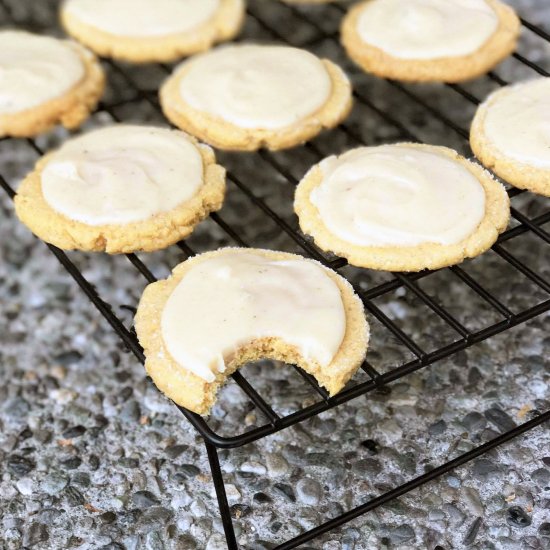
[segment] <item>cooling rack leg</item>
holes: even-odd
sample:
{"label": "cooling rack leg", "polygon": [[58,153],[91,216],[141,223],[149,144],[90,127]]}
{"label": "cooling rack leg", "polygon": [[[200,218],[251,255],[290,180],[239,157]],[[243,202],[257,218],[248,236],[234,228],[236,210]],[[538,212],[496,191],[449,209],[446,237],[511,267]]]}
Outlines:
{"label": "cooling rack leg", "polygon": [[228,547],[228,550],[238,550],[236,539],[229,507],[226,494],[223,476],[220,466],[217,450],[215,446],[205,441],[206,448],[219,507],[225,534]]}

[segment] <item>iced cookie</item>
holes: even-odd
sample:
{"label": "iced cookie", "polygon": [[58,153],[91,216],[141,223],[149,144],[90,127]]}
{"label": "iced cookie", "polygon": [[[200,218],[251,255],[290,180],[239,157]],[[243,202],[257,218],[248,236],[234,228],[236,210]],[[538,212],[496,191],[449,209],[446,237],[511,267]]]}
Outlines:
{"label": "iced cookie", "polygon": [[61,22],[68,33],[100,55],[136,63],[157,62],[167,62],[208,49],[215,43],[231,39],[240,31],[245,16],[245,7],[244,0],[65,0],[61,9]]}
{"label": "iced cookie", "polygon": [[80,125],[95,108],[104,90],[104,74],[97,60],[88,50],[73,42],[45,36],[41,36],[22,31],[6,30],[0,32],[0,136],[31,137],[44,132],[59,123],[71,129]]}
{"label": "iced cookie", "polygon": [[16,213],[20,220],[40,238],[61,248],[123,253],[141,250],[148,251],[161,249],[189,235],[197,224],[211,212],[221,208],[225,190],[225,170],[215,163],[214,152],[182,132],[154,127],[125,125],[121,124],[96,130],[69,140],[61,148],[42,157],[33,171],[22,182],[15,199]]}
{"label": "iced cookie", "polygon": [[473,121],[470,137],[471,147],[475,154],[484,165],[512,185],[550,197],[550,78],[540,78],[502,88],[492,94],[488,98],[478,109]]}
{"label": "iced cookie", "polygon": [[232,150],[254,150],[264,147],[274,150],[290,147],[308,140],[318,134],[322,129],[336,126],[347,116],[352,106],[351,86],[347,77],[338,66],[327,60],[322,60],[305,50],[283,46],[241,44],[221,47],[186,61],[179,66],[161,88],[160,97],[164,113],[175,125],[218,148]]}
{"label": "iced cookie", "polygon": [[351,58],[366,71],[381,77],[407,81],[432,81],[457,82],[475,78],[487,72],[514,51],[520,31],[520,21],[512,8],[497,0],[367,0],[352,7],[343,20],[342,29],[342,42]]}
{"label": "iced cookie", "polygon": [[475,257],[489,248],[508,224],[510,214],[508,197],[502,185],[478,165],[467,160],[449,148],[406,143],[354,149],[339,156],[328,157],[309,171],[297,187],[295,199],[295,208],[302,231],[312,236],[318,246],[348,259],[349,263],[356,266],[389,271],[418,271],[426,268],[434,269],[458,263],[469,257]]}
{"label": "iced cookie", "polygon": [[199,255],[178,265],[169,279],[150,284],[145,290],[138,307],[135,324],[138,337],[145,351],[147,371],[159,389],[178,404],[200,414],[207,414],[216,399],[217,390],[238,367],[248,362],[269,358],[300,366],[311,375],[333,395],[341,390],[364,360],[368,343],[369,329],[365,318],[363,305],[348,282],[331,270],[314,261],[293,254],[255,249],[227,248]]}

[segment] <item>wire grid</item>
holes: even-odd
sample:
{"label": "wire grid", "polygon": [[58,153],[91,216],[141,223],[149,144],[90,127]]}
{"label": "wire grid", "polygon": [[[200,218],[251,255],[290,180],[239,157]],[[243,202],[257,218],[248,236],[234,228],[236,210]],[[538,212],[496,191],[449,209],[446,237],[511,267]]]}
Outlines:
{"label": "wire grid", "polygon": [[[412,355],[411,359],[381,374],[367,359],[361,368],[367,376],[366,381],[353,384],[332,398],[310,375],[295,367],[318,397],[317,402],[286,415],[280,416],[240,372],[233,374],[233,379],[265,417],[265,423],[246,432],[224,437],[211,429],[207,420],[182,408],[182,412],[207,441],[220,448],[231,448],[246,444],[295,424],[389,383],[525,321],[550,309],[550,281],[531,268],[502,245],[530,231],[546,245],[550,245],[550,235],[543,227],[550,219],[550,209],[530,219],[513,206],[511,216],[519,223],[501,235],[492,250],[545,294],[545,299],[534,305],[515,312],[460,265],[447,268],[453,275],[480,297],[484,304],[498,314],[500,320],[474,332],[419,285],[419,281],[433,275],[432,270],[411,274],[393,273],[390,279],[367,290],[354,285],[370,315]],[[457,337],[428,352],[404,330],[377,304],[376,300],[401,288],[406,289],[443,322]],[[228,180],[285,233],[305,254],[336,270],[345,268],[347,261],[324,253],[285,220],[234,171],[228,170]],[[103,300],[65,253],[48,244],[51,251],[69,272],[128,347],[143,364],[145,357],[134,333],[113,311],[113,307]],[[291,38],[270,24],[262,13],[260,1],[251,3],[247,16],[266,33],[267,38],[293,45],[314,46],[323,42],[337,40],[337,34],[324,29],[322,25],[310,16],[312,12],[291,6],[284,6],[299,25],[308,25],[313,31],[313,37],[301,44],[294,43]],[[113,121],[121,121],[115,109],[122,105],[144,100],[162,115],[156,95],[141,87],[126,66],[112,61],[105,61],[107,68],[117,73],[134,92],[130,98],[114,104],[101,103],[99,109],[109,115]],[[394,127],[404,139],[416,142],[423,141],[392,112],[379,108],[361,86],[355,86],[355,101],[366,107],[383,121]],[[409,100],[416,103],[464,140],[468,140],[468,131],[407,87],[395,81],[387,82]],[[298,178],[282,165],[277,154],[262,150],[257,153],[260,162],[266,163],[292,184],[298,184]],[[238,230],[225,220],[222,214],[214,213],[209,216],[237,246],[248,246]],[[149,283],[157,279],[138,254],[127,254],[127,258]],[[345,122],[335,131],[342,132],[355,146],[367,144],[359,132]],[[448,89],[475,106],[480,100],[460,85],[448,85]],[[548,76],[547,71],[519,54],[514,54],[515,59],[542,76]],[[319,161],[325,156],[319,145],[314,140],[303,147]],[[524,26],[543,40],[550,42],[549,34],[524,20]],[[196,252],[184,240],[176,245],[187,258]],[[487,77],[500,86],[508,83],[492,71]],[[13,190],[0,174],[0,183],[13,198]],[[39,155],[44,153],[34,139],[27,142]],[[508,192],[512,198],[524,192],[511,187]],[[2,0],[3,10],[12,15],[10,6]],[[172,70],[168,65],[158,65],[167,75]],[[345,8],[336,4],[332,9],[342,13]]]}
{"label": "wire grid", "polygon": [[[241,434],[223,436],[215,432],[206,420],[184,409],[179,409],[204,438],[229,548],[237,548],[216,448],[232,448],[247,444],[384,386],[426,366],[550,310],[550,281],[517,254],[509,251],[505,246],[528,234],[534,237],[542,247],[542,255],[548,254],[550,235],[544,226],[550,221],[550,210],[546,201],[536,215],[527,215],[512,206],[512,216],[516,224],[501,235],[492,250],[508,267],[532,285],[540,299],[533,305],[510,305],[496,295],[467,266],[479,260],[441,270],[409,274],[391,273],[389,279],[366,288],[354,285],[371,317],[378,322],[377,329],[400,344],[412,357],[382,371],[367,361],[361,366],[366,381],[352,381],[346,389],[331,399],[306,372],[296,369],[317,396],[317,401],[290,414],[279,415],[241,372],[234,373],[233,379],[265,418],[265,423]],[[278,546],[279,550],[294,548],[408,492],[433,479],[550,420],[549,410],[469,451]],[[442,344],[428,351],[375,302],[401,289],[409,292],[440,321],[452,336]],[[280,4],[280,9],[288,11],[296,25],[309,27],[309,36],[301,42],[293,41],[292,27],[283,32],[266,18],[262,8],[263,0],[251,0],[247,18],[264,31],[268,39],[309,48],[336,41],[338,37],[334,28],[327,30],[319,8],[310,10]],[[496,321],[474,331],[436,297],[422,288],[421,283],[435,280],[442,271],[474,292],[484,309],[494,312]],[[229,182],[269,219],[305,254],[336,270],[346,270],[347,261],[322,252],[298,231],[295,226],[269,205],[266,199],[253,189],[250,181],[233,170],[228,171]],[[65,252],[51,245],[47,245],[129,349],[143,364],[145,357],[132,328],[128,328],[114,311],[114,307],[102,298]],[[126,66],[105,60],[106,68],[120,76],[132,92],[122,101],[100,104],[99,109],[115,121],[120,121],[116,108],[144,101],[162,117],[156,95],[142,86]],[[400,139],[421,142],[420,138],[399,116],[399,111],[380,107],[371,97],[367,86],[359,82],[358,72],[347,66],[353,75],[356,102],[395,130]],[[417,106],[467,145],[468,130],[449,115],[403,84],[387,80],[388,85],[405,99]],[[299,179],[281,160],[283,153],[260,151],[255,154],[259,163],[269,166],[285,181],[295,185]],[[213,213],[210,217],[235,245],[249,246],[240,230],[226,220],[226,214]],[[342,136],[353,146],[366,144],[361,132],[348,121],[331,133]],[[479,104],[479,98],[462,85],[447,85],[448,92],[455,94],[472,106]],[[322,137],[295,150],[306,153],[317,162],[326,155],[321,145]],[[126,257],[149,283],[156,280],[152,272],[138,255],[129,253]],[[516,52],[514,59],[539,75],[550,76],[544,68]],[[25,27],[27,22],[17,20],[8,0],[0,0],[0,7],[12,23]],[[544,42],[550,43],[550,34],[522,19],[523,26]],[[186,258],[196,252],[185,240],[176,245]],[[502,86],[508,83],[494,71],[486,77],[494,84]],[[0,185],[12,199],[15,192],[0,173]],[[511,187],[508,191],[511,198],[525,196],[523,191]],[[40,155],[44,152],[34,139],[27,143]],[[340,15],[344,12],[343,6],[333,5],[330,13]],[[172,70],[169,66],[159,65],[166,75]]]}

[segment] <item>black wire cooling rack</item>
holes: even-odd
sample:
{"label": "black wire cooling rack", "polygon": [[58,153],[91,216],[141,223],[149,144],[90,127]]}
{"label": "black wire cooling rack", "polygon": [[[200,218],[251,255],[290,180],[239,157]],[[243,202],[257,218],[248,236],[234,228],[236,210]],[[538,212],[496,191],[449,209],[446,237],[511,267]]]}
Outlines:
{"label": "black wire cooling rack", "polygon": [[[512,202],[513,225],[501,235],[489,254],[495,254],[507,269],[534,289],[535,303],[527,306],[508,303],[495,293],[479,275],[484,269],[468,269],[467,265],[484,262],[484,257],[445,270],[456,284],[465,285],[476,296],[482,309],[494,313],[495,322],[473,329],[420,284],[441,272],[428,271],[412,274],[394,273],[366,290],[360,285],[354,285],[368,312],[374,332],[399,344],[409,356],[391,365],[373,366],[368,360],[362,365],[363,381],[353,381],[341,392],[332,398],[304,371],[296,369],[316,395],[316,401],[290,414],[280,415],[240,372],[233,374],[233,379],[264,418],[264,423],[249,430],[228,435],[217,433],[205,419],[180,407],[181,412],[204,438],[228,546],[232,550],[238,548],[234,531],[217,450],[236,448],[268,436],[386,385],[550,310],[550,280],[511,245],[527,234],[538,240],[540,258],[548,257],[550,250],[550,234],[544,227],[550,220],[549,201],[539,197],[537,215],[524,214],[514,203],[526,194],[518,189],[508,188]],[[356,103],[374,120],[395,131],[395,135],[385,141],[407,140],[421,142],[411,123],[400,115],[400,106],[408,102],[440,127],[440,135],[456,138],[467,153],[468,125],[458,122],[418,87],[404,85],[394,81],[385,81],[384,96],[397,98],[391,106],[382,106],[372,91],[374,79],[368,80],[347,61],[338,46],[338,22],[345,8],[336,4],[320,7],[300,8],[279,3],[275,10],[284,16],[285,25],[272,20],[265,9],[266,0],[251,0],[243,39],[250,38],[250,29],[254,29],[253,38],[281,42],[314,50],[322,54],[328,46],[342,55],[338,60],[352,75]],[[430,481],[549,420],[550,411],[545,411],[528,421],[469,451],[278,546],[279,550],[295,548]],[[295,224],[279,214],[239,171],[239,155],[225,155],[231,168],[228,173],[229,185],[239,192],[305,254],[336,270],[346,268],[346,260],[323,253],[298,231]],[[385,312],[379,300],[401,289],[408,291],[445,326],[443,342],[428,350]],[[51,245],[47,246],[139,361],[144,362],[144,355],[132,328],[128,328],[115,312],[115,308],[102,298],[66,253]],[[156,94],[141,82],[135,68],[107,60],[103,62],[109,75],[116,76],[131,93],[129,97],[112,103],[102,102],[98,108],[113,121],[121,121],[117,107],[145,104],[162,117]],[[313,164],[331,152],[319,144],[334,137],[334,143],[343,142],[349,147],[373,143],[353,117],[332,132],[298,148],[295,159],[305,155]],[[284,153],[260,151],[255,154],[258,166],[269,167],[276,177],[296,185],[299,178],[282,160]],[[450,84],[437,89],[437,94],[456,95],[456,100],[464,103],[464,112],[470,112],[481,100],[466,86]],[[225,214],[213,213],[210,217],[233,244],[240,246],[256,245],[247,242],[238,228],[224,219]],[[37,31],[36,24],[20,17],[12,2],[0,0],[0,7],[9,24]],[[550,33],[522,18],[524,33],[530,33],[542,48],[550,48]],[[550,76],[545,68],[516,52],[512,58],[535,76]],[[149,283],[157,279],[138,254],[128,254],[127,258]],[[507,81],[493,71],[483,80],[495,87],[506,85]],[[196,253],[185,240],[176,245],[185,258]],[[0,184],[12,199],[16,193],[0,173]],[[35,140],[29,139],[28,143],[40,156],[44,152]],[[160,64],[158,68],[165,76],[172,68]]]}

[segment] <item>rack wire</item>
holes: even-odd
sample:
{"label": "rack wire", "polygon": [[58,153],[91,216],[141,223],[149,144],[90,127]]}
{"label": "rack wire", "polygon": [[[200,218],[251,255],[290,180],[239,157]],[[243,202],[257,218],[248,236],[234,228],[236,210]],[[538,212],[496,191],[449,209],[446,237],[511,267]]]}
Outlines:
{"label": "rack wire", "polygon": [[[393,273],[389,279],[365,289],[358,284],[354,286],[371,318],[377,321],[376,330],[382,331],[404,348],[411,358],[382,371],[367,361],[361,366],[366,380],[350,383],[346,389],[331,398],[308,374],[296,369],[317,397],[316,402],[281,416],[254,386],[254,382],[237,371],[232,378],[265,419],[264,423],[247,431],[226,436],[217,433],[207,420],[180,407],[181,412],[204,438],[228,546],[231,550],[238,549],[219,462],[218,450],[240,447],[306,420],[358,397],[367,394],[550,310],[550,279],[521,259],[508,245],[525,235],[533,235],[543,248],[542,254],[549,253],[550,234],[545,226],[550,222],[550,205],[542,199],[540,213],[534,216],[525,215],[513,202],[525,192],[509,187],[515,224],[500,236],[492,251],[525,281],[533,285],[539,298],[534,305],[518,308],[506,303],[465,266],[454,266],[446,269],[456,281],[468,287],[497,318],[495,322],[474,331],[420,285],[438,271],[427,271],[411,274]],[[358,506],[278,546],[280,550],[294,548],[408,492],[516,437],[550,420],[550,411],[545,411],[530,420],[412,480]],[[337,4],[328,7],[300,8],[280,3],[279,9],[292,18],[293,26],[281,28],[266,17],[262,0],[251,0],[247,13],[248,22],[263,32],[266,39],[309,48],[319,48],[338,40],[337,27],[328,25],[317,16],[324,10],[333,17],[342,15],[346,8]],[[429,351],[386,313],[376,301],[401,289],[408,291],[455,335]],[[235,168],[227,172],[232,191],[240,193],[305,254],[338,271],[346,268],[346,260],[324,253],[272,207]],[[134,331],[115,313],[115,307],[103,299],[66,253],[48,243],[50,250],[79,286],[131,352],[143,363],[145,358]],[[142,85],[127,66],[105,59],[105,69],[121,78],[132,92],[127,98],[113,103],[102,102],[98,108],[114,121],[119,121],[117,107],[145,102],[158,114],[162,115],[156,95]],[[355,101],[382,122],[395,130],[400,139],[422,142],[406,121],[399,119],[399,111],[381,107],[369,94],[368,83],[364,83],[350,64],[346,68],[353,74]],[[388,86],[405,101],[411,102],[441,124],[444,129],[467,143],[469,130],[420,94],[415,88],[393,81],[387,81]],[[262,150],[255,154],[259,165],[269,166],[280,178],[295,186],[299,179],[281,161],[281,154]],[[223,212],[211,214],[210,218],[236,246],[250,246],[239,229],[227,221]],[[343,136],[347,144],[354,146],[367,144],[360,132],[351,123],[345,122],[333,131]],[[481,100],[463,85],[449,84],[445,88],[459,100],[475,107]],[[138,254],[126,254],[127,258],[148,283],[157,278]],[[535,75],[550,76],[546,69],[518,52],[512,56]],[[19,20],[9,0],[0,0],[0,7],[10,23],[25,28],[29,21]],[[306,143],[299,151],[305,152],[317,162],[325,156],[320,139]],[[550,33],[522,18],[523,29],[550,45]],[[176,245],[185,258],[194,255],[196,251],[185,240]],[[486,79],[497,86],[505,86],[508,82],[495,72],[490,72]],[[16,194],[4,176],[0,173],[0,185],[12,199]],[[291,30],[298,27],[308,29],[307,38],[297,42]],[[28,144],[40,155],[44,153],[36,140],[28,139]],[[161,64],[158,68],[168,75],[172,68]],[[238,162],[228,154],[227,159],[238,167]]]}

